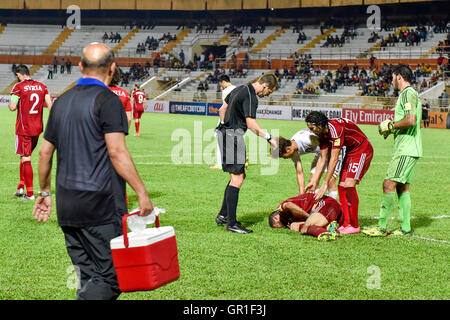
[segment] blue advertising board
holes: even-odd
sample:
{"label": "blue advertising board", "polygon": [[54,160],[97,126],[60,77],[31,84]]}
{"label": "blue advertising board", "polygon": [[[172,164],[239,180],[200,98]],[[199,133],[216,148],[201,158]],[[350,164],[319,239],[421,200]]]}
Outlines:
{"label": "blue advertising board", "polygon": [[206,103],[192,102],[177,102],[171,101],[170,104],[170,113],[182,114],[201,115],[206,115]]}
{"label": "blue advertising board", "polygon": [[207,115],[210,116],[219,116],[219,108],[223,105],[219,103],[208,103],[207,106]]}

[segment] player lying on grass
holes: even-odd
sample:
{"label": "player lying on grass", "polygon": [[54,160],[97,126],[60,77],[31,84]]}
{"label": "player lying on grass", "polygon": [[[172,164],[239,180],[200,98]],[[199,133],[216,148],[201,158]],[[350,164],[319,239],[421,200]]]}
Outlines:
{"label": "player lying on grass", "polygon": [[337,230],[338,226],[337,222],[341,216],[341,208],[339,203],[334,199],[325,195],[317,202],[315,202],[314,193],[306,193],[288,199],[281,203],[277,209],[269,215],[269,225],[273,228],[289,228],[289,229],[314,236],[320,241],[326,241],[333,240],[340,236]]}
{"label": "player lying on grass", "polygon": [[[296,171],[297,182],[299,187],[299,194],[305,193],[305,180],[301,160],[301,156],[308,153],[315,153],[315,156],[311,164],[310,179],[314,173],[318,158],[320,154],[319,139],[317,136],[308,129],[302,129],[293,135],[290,141],[283,137],[279,137],[279,157],[286,159],[291,159],[293,160]],[[340,172],[341,165],[345,152],[345,148],[342,148],[336,168],[328,189],[328,196],[337,199],[338,191],[337,193],[336,178]]]}

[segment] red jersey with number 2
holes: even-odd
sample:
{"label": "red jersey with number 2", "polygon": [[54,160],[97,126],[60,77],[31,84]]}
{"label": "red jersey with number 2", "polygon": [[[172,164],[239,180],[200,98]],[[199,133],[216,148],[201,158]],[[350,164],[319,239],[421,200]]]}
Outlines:
{"label": "red jersey with number 2", "polygon": [[19,99],[17,110],[16,131],[16,135],[31,136],[38,136],[43,130],[43,123],[42,119],[43,113],[43,108],[45,101],[45,97],[48,93],[47,86],[37,81],[31,80],[25,80],[16,84],[11,91],[11,95],[17,95]]}
{"label": "red jersey with number 2", "polygon": [[133,105],[133,109],[138,112],[143,112],[144,110],[144,104],[146,99],[145,94],[144,92],[140,90],[137,90],[133,92],[133,101],[134,101]]}
{"label": "red jersey with number 2", "polygon": [[126,112],[131,112],[131,103],[130,99],[129,94],[126,90],[116,86],[109,87],[111,91],[112,91],[119,97]]}

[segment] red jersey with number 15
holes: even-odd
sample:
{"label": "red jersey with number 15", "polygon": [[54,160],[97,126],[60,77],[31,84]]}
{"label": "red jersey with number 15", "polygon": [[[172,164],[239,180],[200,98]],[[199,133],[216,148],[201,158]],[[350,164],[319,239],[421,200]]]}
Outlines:
{"label": "red jersey with number 15", "polygon": [[139,111],[144,111],[144,105],[146,98],[145,94],[144,92],[140,90],[137,90],[133,92],[133,102],[134,100],[133,106],[134,110]]}
{"label": "red jersey with number 15", "polygon": [[325,137],[320,139],[320,148],[323,149],[328,147],[331,145],[332,148],[342,148],[344,145],[346,148],[346,155],[350,154],[355,153],[367,147],[370,143],[367,137],[355,123],[348,119],[344,118],[339,118],[335,119],[330,119],[328,122],[328,126],[329,132]]}
{"label": "red jersey with number 15", "polygon": [[116,86],[109,87],[111,91],[112,91],[119,97],[126,112],[131,112],[131,103],[130,99],[129,94],[126,90]]}
{"label": "red jersey with number 15", "polygon": [[45,101],[45,97],[48,93],[47,86],[37,81],[31,80],[25,80],[16,84],[11,91],[11,95],[17,95],[19,98],[17,109],[16,131],[16,135],[31,136],[39,136],[43,129],[43,123],[42,119],[43,113],[43,108]]}

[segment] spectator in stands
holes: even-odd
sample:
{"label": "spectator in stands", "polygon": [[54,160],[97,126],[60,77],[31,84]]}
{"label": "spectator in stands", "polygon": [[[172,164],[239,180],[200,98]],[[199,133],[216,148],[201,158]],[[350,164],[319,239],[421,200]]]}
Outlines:
{"label": "spectator in stands", "polygon": [[48,75],[47,79],[53,79],[53,69],[52,65],[49,65],[48,68]]}
{"label": "spectator in stands", "polygon": [[61,59],[60,72],[62,74],[64,74],[65,68],[65,59],[63,58]]}
{"label": "spectator in stands", "polygon": [[58,60],[56,56],[55,56],[53,60],[53,73],[56,74],[57,74],[57,72]]}
{"label": "spectator in stands", "polygon": [[71,74],[71,70],[72,64],[70,59],[67,59],[66,65],[67,73],[70,74]]}

